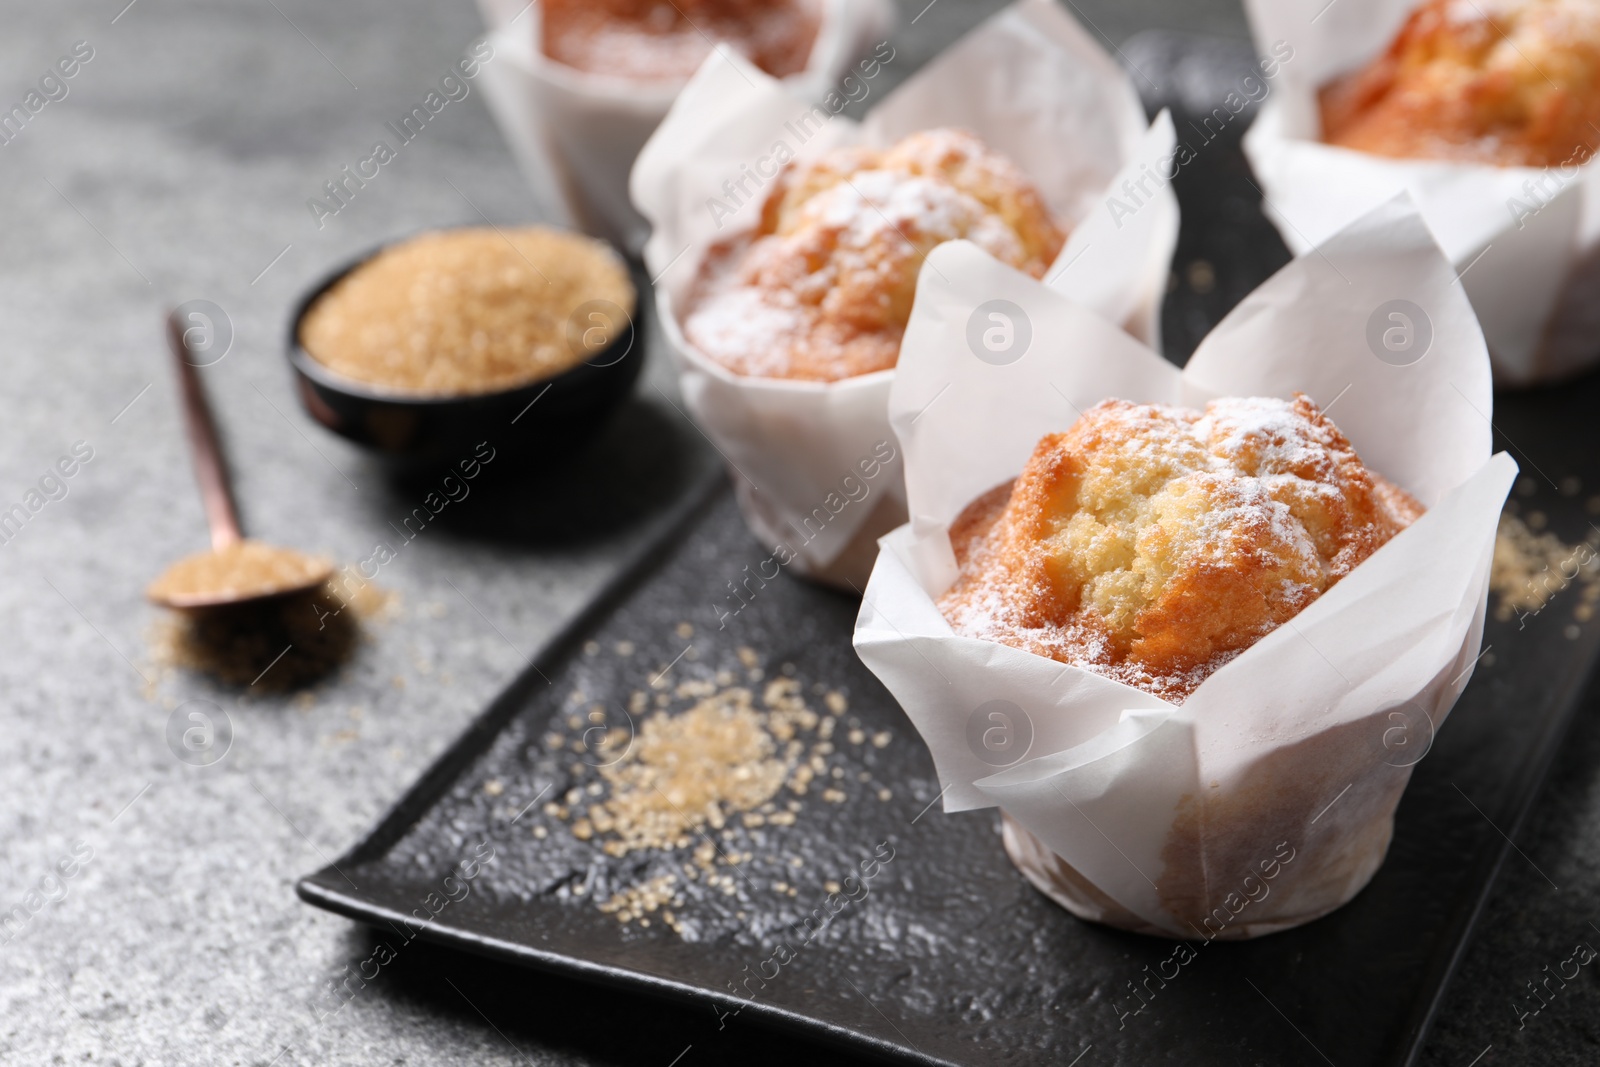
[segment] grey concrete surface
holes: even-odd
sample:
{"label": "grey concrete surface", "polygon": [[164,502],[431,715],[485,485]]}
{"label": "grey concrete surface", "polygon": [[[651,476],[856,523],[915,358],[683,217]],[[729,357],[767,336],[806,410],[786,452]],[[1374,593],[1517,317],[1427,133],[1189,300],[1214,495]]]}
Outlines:
{"label": "grey concrete surface", "polygon": [[[5,0],[0,10],[0,104],[18,103],[55,61],[86,40],[94,54],[0,155],[0,509],[20,500],[79,440],[94,456],[0,551],[0,911],[22,906],[28,919],[0,935],[0,1064],[489,1064],[668,1063],[671,1042],[629,1047],[605,998],[563,1003],[577,1018],[542,1026],[536,1009],[514,1040],[461,1004],[376,982],[335,1016],[319,1018],[320,990],[368,951],[353,925],[297,902],[291,883],[352,845],[540,644],[609,576],[713,457],[673,408],[663,361],[653,358],[635,399],[591,450],[521,469],[491,468],[457,512],[411,543],[377,579],[399,602],[344,670],[303,697],[244,693],[161,667],[150,649],[157,618],[140,589],[166,562],[206,543],[159,327],[165,305],[198,297],[222,304],[237,330],[232,352],[205,373],[227,435],[246,526],[263,538],[360,560],[418,498],[304,417],[291,394],[280,347],[288,305],[324,269],[391,236],[434,224],[525,221],[535,209],[477,94],[451,106],[346,208],[319,230],[304,202],[437,82],[481,28],[470,1],[288,0]],[[1078,13],[1114,43],[1154,25],[1242,38],[1244,21],[1230,0],[1078,0]],[[227,756],[209,768],[181,764],[164,739],[169,715],[191,699],[223,707],[235,735]],[[902,0],[907,71],[996,5],[955,0]],[[1470,997],[1447,1016],[1428,1063],[1462,1065],[1500,1034]],[[1594,1017],[1592,983],[1548,1032],[1553,1043]],[[1498,902],[1495,936],[1529,944],[1515,901]],[[1588,763],[1564,768],[1561,788],[1595,806]],[[1475,955],[1460,985],[1494,992],[1495,961]],[[1588,916],[1570,914],[1536,936],[1581,935]],[[1543,846],[1569,854],[1593,818]]]}

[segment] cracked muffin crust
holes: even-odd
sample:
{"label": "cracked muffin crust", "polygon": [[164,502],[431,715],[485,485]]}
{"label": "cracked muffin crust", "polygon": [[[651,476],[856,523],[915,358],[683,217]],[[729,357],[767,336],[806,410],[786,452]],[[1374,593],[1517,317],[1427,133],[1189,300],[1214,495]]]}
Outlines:
{"label": "cracked muffin crust", "polygon": [[1389,157],[1434,159],[1534,167],[1585,163],[1600,143],[1600,3],[1595,0],[1429,0],[1414,11],[1386,52],[1366,67],[1331,82],[1320,91],[1323,140],[1328,143]]}
{"label": "cracked muffin crust", "polygon": [[1066,241],[1032,182],[1016,165],[965,130],[937,129],[914,133],[886,150],[842,147],[806,163],[789,163],[774,181],[755,233],[714,246],[701,268],[683,325],[686,338],[708,357],[736,373],[749,376],[833,381],[890,368],[895,364],[923,259],[939,243],[964,238],[1034,278],[1041,278]]}

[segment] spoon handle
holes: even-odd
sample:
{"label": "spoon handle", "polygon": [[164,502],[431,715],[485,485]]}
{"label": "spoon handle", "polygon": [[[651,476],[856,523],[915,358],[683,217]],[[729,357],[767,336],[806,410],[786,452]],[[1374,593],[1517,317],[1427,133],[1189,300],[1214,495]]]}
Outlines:
{"label": "spoon handle", "polygon": [[212,413],[195,366],[191,361],[183,323],[174,310],[167,318],[168,340],[178,371],[189,446],[210,529],[213,549],[220,550],[243,539],[235,505]]}

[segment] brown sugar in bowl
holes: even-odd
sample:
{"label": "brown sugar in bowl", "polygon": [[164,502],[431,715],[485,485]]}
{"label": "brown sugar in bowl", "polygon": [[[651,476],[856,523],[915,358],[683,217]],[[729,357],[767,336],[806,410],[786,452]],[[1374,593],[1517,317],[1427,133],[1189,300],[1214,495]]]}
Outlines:
{"label": "brown sugar in bowl", "polygon": [[468,227],[427,232],[380,248],[327,275],[294,306],[286,348],[300,400],[321,425],[406,467],[451,463],[482,440],[517,453],[574,444],[593,431],[629,392],[643,362],[636,288],[621,257],[595,239],[540,227],[508,229]]}

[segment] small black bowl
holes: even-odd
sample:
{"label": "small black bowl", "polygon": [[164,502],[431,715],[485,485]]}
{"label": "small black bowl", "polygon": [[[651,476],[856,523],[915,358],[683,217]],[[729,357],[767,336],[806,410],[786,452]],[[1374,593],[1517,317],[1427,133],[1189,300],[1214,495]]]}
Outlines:
{"label": "small black bowl", "polygon": [[[568,454],[592,434],[629,393],[643,364],[642,328],[614,305],[597,302],[593,312],[615,329],[618,315],[625,321],[609,343],[586,360],[549,378],[493,392],[437,397],[398,392],[344,377],[317,361],[300,343],[300,325],[309,307],[334,284],[382,250],[376,249],[326,276],[297,303],[290,319],[286,350],[300,400],[312,418],[335,433],[372,450],[399,470],[427,470],[469,458],[478,443],[487,441],[496,451],[519,455],[538,452]],[[635,319],[648,304],[636,281]]]}

